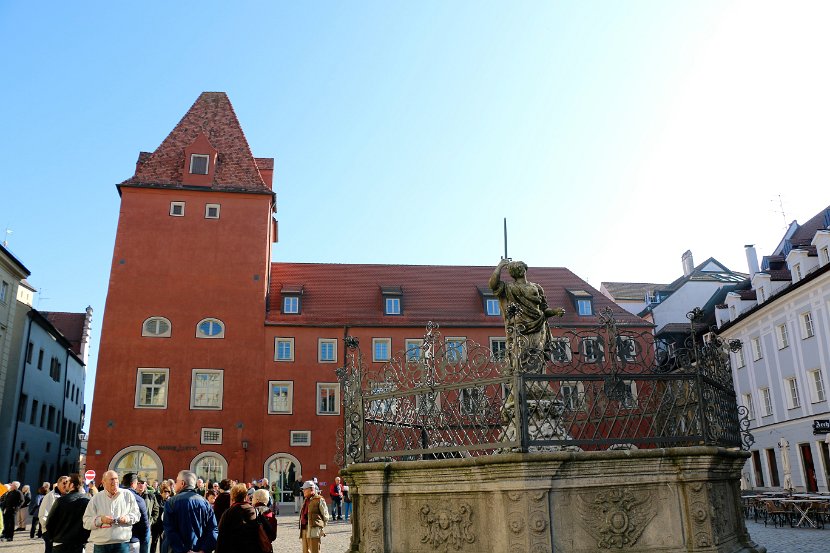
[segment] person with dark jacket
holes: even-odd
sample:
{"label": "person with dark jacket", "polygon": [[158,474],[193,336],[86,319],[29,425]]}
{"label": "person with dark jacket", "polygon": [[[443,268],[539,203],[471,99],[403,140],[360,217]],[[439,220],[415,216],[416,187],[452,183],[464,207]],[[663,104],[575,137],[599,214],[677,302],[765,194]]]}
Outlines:
{"label": "person with dark jacket", "polygon": [[259,538],[259,527],[258,512],[251,504],[247,503],[247,490],[245,484],[238,484],[230,490],[232,503],[230,507],[224,514],[219,525],[216,553],[262,553]]}
{"label": "person with dark jacket", "polygon": [[164,523],[164,537],[162,545],[162,551],[169,551],[173,553],[186,553],[190,551],[200,551],[204,553],[210,553],[216,547],[217,533],[217,524],[213,510],[206,500],[195,491],[197,476],[191,471],[184,470],[179,472],[176,481],[176,494],[165,504],[163,517]]}
{"label": "person with dark jacket", "polygon": [[213,504],[213,508],[217,522],[220,522],[222,516],[226,510],[230,507],[231,503],[230,490],[232,485],[230,479],[223,479],[219,484],[219,494]]}
{"label": "person with dark jacket", "polygon": [[171,496],[172,494],[172,489],[165,480],[156,491],[156,495],[155,500],[159,508],[159,515],[155,523],[151,523],[151,542],[150,553],[156,553],[161,536],[163,532],[164,505]]}
{"label": "person with dark jacket", "polygon": [[82,553],[90,534],[89,530],[85,529],[83,525],[83,516],[90,499],[83,491],[80,474],[71,474],[65,488],[66,492],[57,499],[51,509],[45,529],[53,540],[53,553]]}
{"label": "person with dark jacket", "polygon": [[16,517],[18,511],[24,503],[24,497],[20,489],[20,483],[16,481],[9,483],[9,491],[2,496],[2,506],[4,530],[3,531],[3,537],[8,541],[13,541],[15,530]]}
{"label": "person with dark jacket", "polygon": [[29,513],[32,517],[32,522],[30,532],[30,538],[34,540],[36,533],[38,538],[42,538],[42,530],[38,514],[40,505],[44,498],[50,491],[50,483],[45,483],[37,490],[37,494],[33,499],[29,506]]}
{"label": "person with dark jacket", "polygon": [[146,502],[137,491],[138,481],[138,474],[129,472],[123,476],[121,483],[121,487],[132,493],[139,509],[139,520],[132,527],[132,536],[130,540],[130,544],[131,551],[137,551],[140,553],[149,553],[150,537],[150,524],[147,506]]}

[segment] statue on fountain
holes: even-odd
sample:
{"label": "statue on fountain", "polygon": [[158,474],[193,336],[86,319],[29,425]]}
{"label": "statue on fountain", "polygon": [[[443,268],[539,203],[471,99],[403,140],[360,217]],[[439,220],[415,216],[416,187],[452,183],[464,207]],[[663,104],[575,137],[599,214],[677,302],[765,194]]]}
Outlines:
{"label": "statue on fountain", "polygon": [[[543,288],[538,284],[528,281],[526,277],[528,266],[523,262],[502,258],[489,279],[489,286],[498,299],[505,323],[508,360],[511,371],[523,372],[527,371],[540,372],[545,360],[550,359],[554,353],[554,344],[547,318],[557,316],[562,317],[566,311],[562,308],[549,308]],[[514,282],[501,281],[501,272],[506,266]]]}

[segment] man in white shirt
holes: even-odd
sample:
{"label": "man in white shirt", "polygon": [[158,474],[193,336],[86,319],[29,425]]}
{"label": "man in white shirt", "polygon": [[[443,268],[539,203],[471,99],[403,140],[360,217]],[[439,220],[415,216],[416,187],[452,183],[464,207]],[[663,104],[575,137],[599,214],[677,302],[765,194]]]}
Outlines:
{"label": "man in white shirt", "polygon": [[94,544],[93,553],[129,553],[129,542],[132,536],[132,527],[140,518],[139,508],[133,494],[127,490],[119,488],[119,476],[117,472],[112,470],[105,473],[102,480],[104,487],[104,491],[96,494],[88,504],[83,517],[83,526],[91,532],[88,543]]}
{"label": "man in white shirt", "polygon": [[46,530],[46,526],[48,515],[54,503],[62,494],[66,493],[66,485],[69,480],[69,476],[60,476],[52,491],[48,492],[44,497],[39,508],[38,515],[41,527],[43,530],[42,536],[45,543],[45,549],[44,553],[52,553],[52,540]]}

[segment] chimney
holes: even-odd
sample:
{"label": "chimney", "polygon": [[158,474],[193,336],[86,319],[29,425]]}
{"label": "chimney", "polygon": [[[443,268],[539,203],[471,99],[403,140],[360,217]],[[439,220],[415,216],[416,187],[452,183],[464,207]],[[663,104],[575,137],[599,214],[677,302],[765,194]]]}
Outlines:
{"label": "chimney", "polygon": [[745,250],[750,276],[751,279],[755,274],[759,272],[759,267],[757,255],[754,245],[745,245]]}
{"label": "chimney", "polygon": [[89,354],[90,332],[92,316],[93,310],[91,306],[88,306],[85,311],[86,314],[83,326],[80,348],[80,356],[86,366]]}
{"label": "chimney", "polygon": [[692,253],[689,249],[682,256],[682,260],[683,270],[684,276],[689,276],[693,272],[694,268],[694,263]]}

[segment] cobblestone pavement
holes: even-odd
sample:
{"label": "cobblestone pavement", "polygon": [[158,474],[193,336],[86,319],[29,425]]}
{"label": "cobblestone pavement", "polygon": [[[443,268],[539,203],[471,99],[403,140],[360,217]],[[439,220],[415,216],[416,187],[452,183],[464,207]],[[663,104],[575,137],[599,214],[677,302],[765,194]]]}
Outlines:
{"label": "cobblestone pavement", "polygon": [[[746,524],[751,537],[759,545],[765,546],[769,553],[828,553],[830,549],[830,527],[822,529],[799,528],[764,526],[763,522],[756,523],[749,519]],[[299,544],[296,515],[280,515],[278,523],[278,536],[274,544],[274,553],[299,553]],[[327,535],[323,540],[322,551],[326,553],[345,553],[349,547],[352,525],[338,521],[330,523],[326,530]],[[14,542],[0,542],[0,553],[42,553],[44,549],[42,539],[30,540],[28,532],[17,532]]]}

